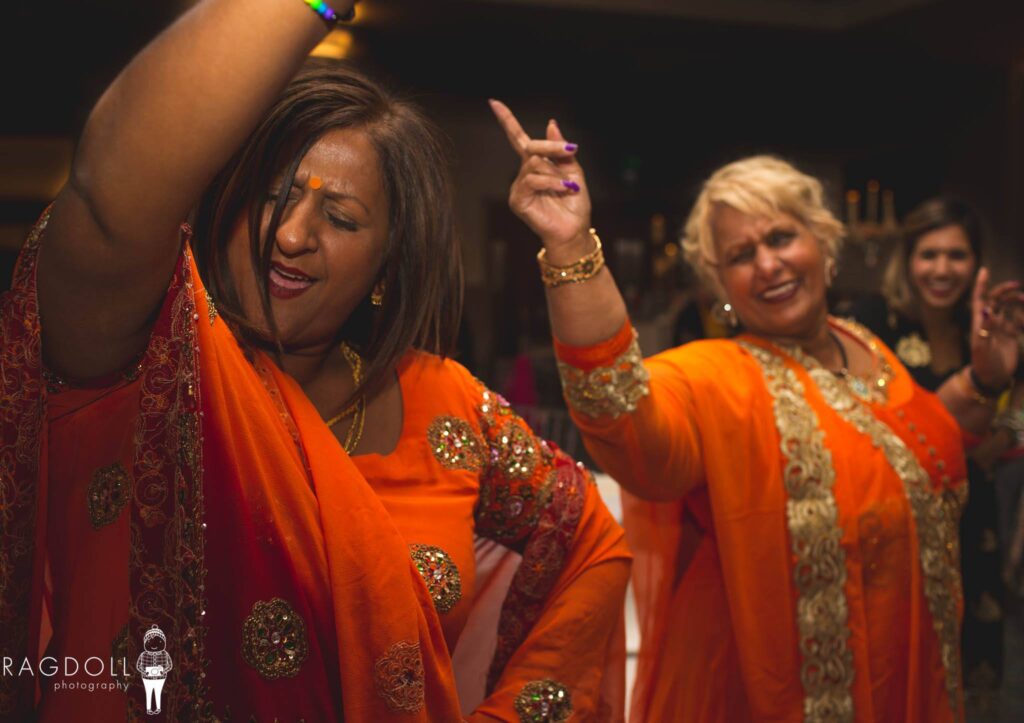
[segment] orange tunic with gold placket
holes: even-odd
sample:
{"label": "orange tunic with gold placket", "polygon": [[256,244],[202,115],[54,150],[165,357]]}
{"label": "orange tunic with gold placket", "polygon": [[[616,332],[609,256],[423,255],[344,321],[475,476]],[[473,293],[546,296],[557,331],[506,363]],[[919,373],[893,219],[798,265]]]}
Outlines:
{"label": "orange tunic with gold placket", "polygon": [[961,605],[956,519],[967,489],[959,429],[936,396],[917,387],[895,357],[863,328],[831,319],[834,331],[868,347],[877,357],[876,375],[871,380],[841,379],[795,349],[784,350],[754,337],[695,342],[643,361],[628,323],[612,340],[586,349],[555,343],[567,396],[589,451],[624,488],[626,534],[636,555],[633,572],[643,638],[630,720],[640,722],[847,721],[954,721],[963,719],[958,634]]}

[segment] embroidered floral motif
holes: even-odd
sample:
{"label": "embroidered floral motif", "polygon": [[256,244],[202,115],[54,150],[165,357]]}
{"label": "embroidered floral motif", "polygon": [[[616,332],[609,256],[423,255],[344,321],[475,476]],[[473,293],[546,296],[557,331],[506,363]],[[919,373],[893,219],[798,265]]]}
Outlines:
{"label": "embroidered floral motif", "polygon": [[514,707],[522,723],[555,723],[568,720],[572,712],[572,705],[571,696],[566,686],[554,680],[547,679],[528,682],[514,700]]}
{"label": "embroidered floral motif", "polygon": [[[39,322],[34,283],[36,261],[41,237],[49,218],[48,209],[29,235],[16,267],[10,292],[4,294],[0,308],[0,635],[5,655],[16,659],[27,654],[31,581],[33,556],[40,432],[42,423],[44,396],[39,338]],[[35,680],[30,676],[2,675],[0,679],[0,717],[12,719],[30,719]]]}
{"label": "embroidered floral motif", "polygon": [[929,365],[932,360],[930,345],[916,331],[899,339],[896,346],[895,351],[898,357],[907,365],[913,367],[924,367]]}
{"label": "embroidered floral motif", "polygon": [[244,661],[255,669],[265,678],[270,680],[295,677],[308,656],[309,647],[305,623],[288,602],[279,597],[268,601],[259,601],[254,604],[252,611],[243,624],[243,642],[242,653]]}
{"label": "embroidered floral motif", "polygon": [[464,420],[451,416],[439,416],[432,421],[427,430],[428,443],[436,459],[446,468],[479,471],[483,462],[483,446],[472,426]]}
{"label": "embroidered floral motif", "polygon": [[585,371],[559,360],[558,367],[566,399],[573,409],[591,417],[611,415],[614,419],[624,413],[630,413],[635,410],[639,401],[649,393],[649,374],[644,366],[641,352],[634,332],[634,339],[626,350],[610,365]]}
{"label": "embroidered floral motif", "polygon": [[424,669],[418,643],[398,642],[391,646],[375,663],[374,679],[377,692],[383,698],[390,709],[397,712],[417,712],[423,708],[425,702],[424,679]]}
{"label": "embroidered floral motif", "polygon": [[945,674],[945,685],[952,710],[958,711],[961,705],[958,609],[962,596],[959,568],[958,525],[959,508],[966,493],[966,484],[961,491],[934,492],[927,472],[897,434],[848,393],[832,374],[820,367],[816,361],[796,349],[792,355],[807,367],[829,405],[859,432],[868,436],[874,445],[882,450],[890,465],[903,482],[913,515],[918,539],[924,592],[932,618],[933,627],[940,644],[940,652]]}
{"label": "embroidered floral motif", "polygon": [[97,469],[87,490],[87,506],[93,528],[97,530],[116,521],[131,496],[131,482],[129,474],[119,462]]}
{"label": "embroidered floral motif", "polygon": [[[165,688],[165,714],[171,718],[202,719],[211,704],[207,700],[205,644],[205,551],[201,402],[197,336],[196,289],[191,275],[190,228],[182,226],[183,250],[145,353],[140,383],[140,412],[134,437],[136,444],[132,469],[130,587],[132,595],[129,640],[141,640],[142,632],[155,623],[165,630],[183,631],[184,638],[173,661],[177,672],[168,683],[173,692]],[[129,716],[143,716],[140,696],[129,696]]]}
{"label": "embroidered floral motif", "polygon": [[411,555],[420,574],[425,581],[436,610],[442,614],[449,612],[459,601],[462,595],[461,578],[458,568],[447,553],[439,547],[417,544],[410,545]]}
{"label": "embroidered floral motif", "polygon": [[785,463],[783,478],[787,494],[787,520],[794,561],[794,583],[798,594],[796,615],[802,661],[801,680],[804,691],[804,722],[853,721],[853,701],[850,689],[854,674],[852,653],[848,647],[848,605],[844,591],[847,575],[844,550],[841,546],[842,531],[838,523],[838,509],[834,495],[835,470],[815,413],[806,400],[803,384],[780,356],[752,344],[740,343],[759,362],[770,394]]}

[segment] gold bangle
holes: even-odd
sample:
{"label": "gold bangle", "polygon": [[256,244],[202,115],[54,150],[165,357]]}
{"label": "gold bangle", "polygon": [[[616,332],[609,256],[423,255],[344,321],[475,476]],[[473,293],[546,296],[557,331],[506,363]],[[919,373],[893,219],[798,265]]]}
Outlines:
{"label": "gold bangle", "polygon": [[567,284],[584,282],[596,276],[605,265],[601,241],[595,230],[591,228],[588,232],[595,242],[596,248],[573,263],[567,266],[556,266],[546,262],[546,249],[542,249],[537,255],[537,259],[540,266],[542,281],[546,287],[555,288]]}

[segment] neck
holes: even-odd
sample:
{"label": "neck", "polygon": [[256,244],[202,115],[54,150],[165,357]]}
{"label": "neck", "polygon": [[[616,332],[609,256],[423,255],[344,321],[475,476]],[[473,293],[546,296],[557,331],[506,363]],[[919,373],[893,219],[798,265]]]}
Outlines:
{"label": "neck", "polygon": [[930,337],[954,325],[953,314],[954,306],[939,308],[928,306],[924,304],[919,304],[918,308],[921,322],[926,332],[926,335]]}
{"label": "neck", "polygon": [[328,417],[335,413],[348,402],[355,387],[350,368],[337,343],[300,351],[289,351],[283,354],[280,359],[282,369],[298,382],[308,397],[323,416]]}

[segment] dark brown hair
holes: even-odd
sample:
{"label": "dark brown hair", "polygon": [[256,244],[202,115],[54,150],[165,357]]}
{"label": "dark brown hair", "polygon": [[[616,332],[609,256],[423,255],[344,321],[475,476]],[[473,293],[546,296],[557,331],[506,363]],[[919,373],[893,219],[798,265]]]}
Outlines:
{"label": "dark brown hair", "polygon": [[[373,308],[367,296],[338,331],[337,341],[346,340],[365,357],[363,383],[357,393],[376,390],[403,354],[412,348],[448,356],[454,349],[462,310],[462,263],[453,214],[447,147],[440,133],[415,105],[400,99],[346,63],[311,58],[286,88],[260,125],[209,186],[198,204],[194,219],[196,260],[202,277],[221,314],[244,343],[266,347],[268,342],[283,350],[270,305],[267,281],[274,241],[297,168],[310,147],[328,131],[338,128],[358,128],[368,135],[376,151],[390,216],[380,281],[384,284],[383,306]],[[233,228],[246,211],[253,263],[271,340],[252,319],[245,318],[229,271],[226,250]],[[272,182],[280,175],[282,181],[265,235],[260,237],[262,214]]]}
{"label": "dark brown hair", "polygon": [[[902,239],[900,247],[894,250],[884,275],[882,289],[889,306],[914,318],[918,316],[916,292],[912,289],[909,277],[910,259],[920,238],[930,232],[950,226],[958,226],[964,231],[975,258],[977,267],[981,267],[983,239],[982,221],[974,209],[962,200],[947,195],[926,200],[915,207],[905,217],[902,226]],[[958,320],[964,317],[969,318],[970,286],[956,303],[956,313]]]}

